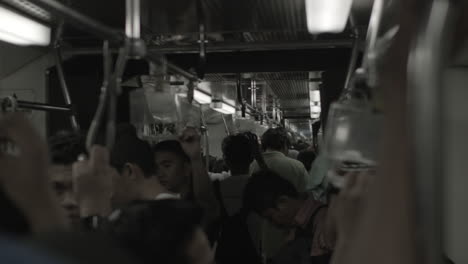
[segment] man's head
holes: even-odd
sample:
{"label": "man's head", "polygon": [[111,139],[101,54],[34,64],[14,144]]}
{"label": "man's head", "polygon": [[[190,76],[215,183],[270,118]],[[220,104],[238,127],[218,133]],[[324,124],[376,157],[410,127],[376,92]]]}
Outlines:
{"label": "man's head", "polygon": [[175,140],[167,140],[156,144],[153,148],[155,167],[156,165],[156,174],[161,184],[171,192],[180,193],[189,185],[190,180],[191,168],[190,159],[184,151],[180,143]]}
{"label": "man's head", "polygon": [[262,170],[252,175],[247,184],[244,190],[243,197],[243,204],[244,208],[251,210],[263,217],[267,219],[274,224],[280,227],[292,227],[294,224],[294,218],[300,206],[301,202],[297,191],[293,184],[279,176],[278,174],[268,170]]}
{"label": "man's head", "polygon": [[232,135],[225,138],[222,143],[222,150],[225,162],[230,169],[233,175],[238,174],[248,174],[250,165],[254,159],[254,155],[252,149],[251,143],[249,139],[246,135],[241,133],[241,134]]}
{"label": "man's head", "polygon": [[122,210],[118,219],[110,224],[109,231],[110,235],[114,238],[144,263],[203,264],[212,264],[214,260],[213,256],[207,236],[202,230],[201,225],[202,213],[200,209],[185,201],[179,200],[161,200],[159,201],[148,201],[135,203]]}
{"label": "man's head", "polygon": [[263,134],[261,140],[263,149],[266,150],[280,151],[286,155],[288,154],[289,142],[289,140],[286,131],[282,128],[270,128]]}
{"label": "man's head", "polygon": [[310,150],[307,150],[300,152],[297,158],[305,167],[307,171],[310,171],[313,163],[314,162],[316,158],[316,154],[314,151]]}
{"label": "man's head", "polygon": [[151,146],[146,142],[138,138],[137,136],[135,127],[129,124],[122,124],[117,127],[116,140],[110,156],[110,164],[119,172],[114,181],[114,186],[113,205],[119,205],[126,204],[141,197],[147,181],[150,177],[154,176],[154,166],[152,158]]}
{"label": "man's head", "polygon": [[76,133],[63,131],[58,133],[49,139],[49,146],[52,163],[49,173],[52,186],[58,197],[60,204],[64,209],[69,220],[72,225],[78,225],[80,217],[79,212],[79,206],[75,198],[73,187],[72,170],[72,166],[75,161],[77,161],[79,155],[86,153],[86,150],[84,141],[84,137]]}

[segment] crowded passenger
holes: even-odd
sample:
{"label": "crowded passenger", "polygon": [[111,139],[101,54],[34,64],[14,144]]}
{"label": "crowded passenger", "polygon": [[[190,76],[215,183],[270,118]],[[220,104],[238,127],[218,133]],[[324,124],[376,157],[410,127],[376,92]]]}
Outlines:
{"label": "crowded passenger", "polygon": [[49,156],[47,152],[47,147],[32,125],[29,120],[19,113],[2,115],[0,122],[0,143],[1,147],[0,164],[1,171],[0,178],[1,187],[0,192],[1,202],[9,212],[6,210],[1,218],[2,225],[1,229],[18,234],[27,235],[66,229],[66,223],[64,215],[58,204],[57,199],[52,190],[48,173],[49,171]]}
{"label": "crowded passenger", "polygon": [[231,175],[228,179],[221,181],[220,186],[223,202],[228,214],[232,215],[240,210],[242,206],[242,193],[250,175],[249,171],[250,165],[254,160],[254,154],[252,148],[254,142],[249,137],[249,133],[242,133],[240,134],[232,135],[225,138],[222,143],[222,150],[224,159],[230,171]]}
{"label": "crowded passenger", "polygon": [[77,161],[79,156],[86,153],[85,141],[83,137],[77,133],[64,131],[61,131],[49,139],[49,150],[52,164],[49,171],[51,182],[54,190],[59,200],[61,206],[64,210],[70,225],[74,228],[77,229],[81,228],[81,223],[79,206],[75,196],[75,193],[73,187],[73,163]]}
{"label": "crowded passenger", "polygon": [[210,264],[214,263],[214,253],[210,246],[208,239],[202,228],[202,211],[186,201],[169,199],[171,200],[138,202],[131,205],[123,210],[118,218],[110,223],[107,232],[125,248],[129,249],[133,256],[144,264],[152,264],[156,263],[165,264]]}
{"label": "crowded passenger", "polygon": [[122,208],[137,200],[154,200],[161,196],[170,197],[177,197],[164,188],[155,176],[151,148],[149,144],[137,137],[136,130],[133,126],[126,124],[120,124],[117,130],[115,143],[110,154],[104,147],[94,146],[91,151],[89,160],[75,163],[74,168],[74,174],[75,188],[81,208],[81,217],[85,218],[93,216],[108,217],[113,210]]}
{"label": "crowded passenger", "polygon": [[243,192],[250,176],[249,171],[249,167],[255,158],[259,157],[259,148],[258,139],[255,134],[248,132],[227,136],[222,143],[222,150],[224,159],[230,170],[231,176],[220,182],[215,182],[222,210],[223,223],[216,256],[218,264],[243,263],[261,263],[261,219],[245,210],[242,203]]}
{"label": "crowded passenger", "polygon": [[[305,191],[307,179],[309,175],[302,163],[291,158],[287,157],[289,140],[286,132],[287,131],[281,128],[267,130],[262,136],[261,140],[263,151],[264,149],[263,157],[267,167],[294,185],[295,189],[301,192]],[[283,246],[287,236],[287,231],[279,229],[269,223],[265,222],[263,226],[262,244],[261,247],[264,255],[268,258],[273,257],[279,249]],[[258,162],[254,161],[251,166],[251,172],[256,172],[260,170]]]}
{"label": "crowded passenger", "polygon": [[277,227],[289,233],[286,243],[271,256],[273,263],[328,263],[334,247],[335,236],[327,214],[327,206],[316,200],[312,197],[298,192],[294,185],[274,172],[268,170],[264,170],[256,173],[251,177],[244,191],[244,205],[261,216]]}
{"label": "crowded passenger", "polygon": [[[169,140],[160,142],[153,147],[154,160],[153,161],[156,167],[156,174],[161,184],[171,192],[176,194],[183,199],[192,201],[199,205],[204,211],[203,223],[206,228],[211,229],[211,226],[218,221],[220,216],[219,205],[215,195],[211,180],[202,158],[201,138],[198,132],[193,128],[186,128],[182,133],[179,140]],[[218,231],[211,230],[209,236],[213,236],[212,232],[216,233]]]}

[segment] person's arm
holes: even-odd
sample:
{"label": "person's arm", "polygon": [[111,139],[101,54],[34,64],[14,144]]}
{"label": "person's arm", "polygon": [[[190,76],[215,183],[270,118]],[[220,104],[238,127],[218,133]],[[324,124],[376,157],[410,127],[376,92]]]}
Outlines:
{"label": "person's arm", "polygon": [[90,152],[89,160],[79,161],[73,164],[73,184],[77,199],[80,205],[80,216],[83,218],[94,216],[107,217],[111,212],[111,199],[113,192],[113,185],[112,178],[114,173],[118,173],[109,165],[109,152],[103,147],[97,146],[93,146]]}
{"label": "person's arm", "polygon": [[332,260],[332,264],[339,264],[346,263],[350,253],[352,252],[353,243],[356,237],[358,224],[361,220],[364,203],[363,204],[368,187],[370,178],[376,176],[369,173],[349,173],[344,176],[346,179],[346,183],[344,187],[337,196],[333,198],[330,202],[328,222],[328,232],[336,238],[336,245]]}
{"label": "person's arm", "polygon": [[0,186],[3,192],[26,217],[32,232],[37,233],[66,229],[66,223],[64,214],[61,210],[58,201],[54,195],[48,176],[49,160],[46,145],[27,119],[21,114],[16,113],[2,116],[0,119],[0,145],[1,150],[0,157]]}
{"label": "person's arm", "polygon": [[298,184],[297,188],[299,192],[304,192],[307,190],[307,186],[309,175],[309,174],[301,162],[299,167],[300,167],[298,175],[299,175],[297,181],[298,181],[297,185]]}
{"label": "person's arm", "polygon": [[200,136],[194,128],[187,128],[183,133],[180,139],[181,144],[190,159],[192,168],[192,172],[193,190],[196,202],[204,209],[205,213],[204,222],[205,226],[214,222],[220,217],[220,208],[213,189],[213,186],[202,158]]}

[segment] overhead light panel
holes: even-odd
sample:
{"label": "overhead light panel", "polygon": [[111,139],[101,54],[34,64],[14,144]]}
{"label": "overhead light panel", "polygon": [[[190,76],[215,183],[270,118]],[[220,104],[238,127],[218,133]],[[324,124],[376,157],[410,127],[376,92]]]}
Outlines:
{"label": "overhead light panel", "polygon": [[321,107],[319,106],[311,106],[311,112],[314,113],[320,113],[321,111]]}
{"label": "overhead light panel", "polygon": [[351,9],[352,5],[352,0],[305,0],[307,19],[307,24],[309,32],[313,34],[324,33],[340,33],[345,29]]}
{"label": "overhead light panel", "polygon": [[199,90],[194,90],[194,99],[200,104],[210,104],[212,102],[212,98],[211,95],[209,95]]}
{"label": "overhead light panel", "polygon": [[236,108],[235,107],[221,101],[213,101],[211,104],[211,108],[214,110],[219,112],[223,114],[235,114],[236,110]]}
{"label": "overhead light panel", "polygon": [[313,90],[311,91],[310,92],[310,98],[311,102],[319,102],[321,101],[321,97],[320,92],[319,90]]}
{"label": "overhead light panel", "polygon": [[15,12],[0,5],[0,40],[21,46],[35,45],[40,46],[46,46],[50,44],[51,36],[51,29],[48,27],[36,21]]}
{"label": "overhead light panel", "polygon": [[312,119],[316,119],[320,118],[320,113],[312,113],[311,116]]}

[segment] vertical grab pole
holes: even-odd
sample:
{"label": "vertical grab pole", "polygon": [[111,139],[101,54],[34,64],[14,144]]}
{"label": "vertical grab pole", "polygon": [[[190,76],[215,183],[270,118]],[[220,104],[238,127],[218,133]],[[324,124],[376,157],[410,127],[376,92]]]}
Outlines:
{"label": "vertical grab pole", "polygon": [[357,61],[359,53],[359,46],[360,42],[359,37],[359,32],[356,28],[355,21],[353,15],[351,15],[350,18],[350,23],[353,30],[354,39],[353,44],[351,56],[348,68],[348,71],[345,83],[344,89],[346,90],[350,89],[349,85],[350,85],[351,80],[356,69]]}
{"label": "vertical grab pole", "polygon": [[57,27],[57,31],[55,35],[54,52],[54,56],[56,63],[58,77],[63,96],[66,104],[72,108],[72,110],[70,113],[70,120],[73,130],[78,131],[80,130],[79,124],[77,120],[75,111],[73,107],[69,90],[65,77],[63,66],[63,60],[62,55],[60,49],[60,44],[61,36],[63,31],[64,23],[62,20]]}
{"label": "vertical grab pole", "polygon": [[208,129],[205,116],[204,111],[203,112],[204,105],[200,105],[200,109],[201,125],[201,130],[204,141],[205,149],[205,165],[208,170],[210,169],[209,164],[210,166],[210,152],[209,148],[210,148],[209,140],[209,136]]}

